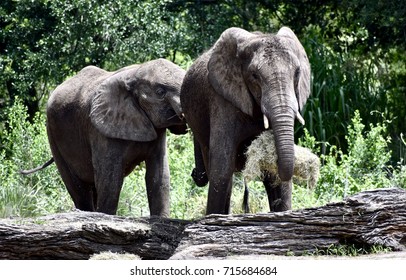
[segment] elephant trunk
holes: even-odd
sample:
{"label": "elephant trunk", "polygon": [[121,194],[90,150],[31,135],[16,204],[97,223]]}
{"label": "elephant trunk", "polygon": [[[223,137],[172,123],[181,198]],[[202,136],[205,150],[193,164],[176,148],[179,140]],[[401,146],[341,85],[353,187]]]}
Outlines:
{"label": "elephant trunk", "polygon": [[282,181],[288,181],[292,178],[294,170],[294,162],[295,158],[294,153],[294,122],[297,109],[287,104],[291,104],[293,103],[281,100],[281,96],[286,96],[286,92],[283,94],[275,95],[267,102],[268,106],[263,106],[264,118],[264,126],[266,126],[266,119],[269,119],[273,131],[278,159],[277,166],[278,164],[278,175]]}
{"label": "elephant trunk", "polygon": [[282,181],[288,181],[292,178],[294,169],[294,142],[293,123],[294,117],[277,115],[271,118],[271,122],[275,139],[275,143],[278,159],[277,163],[279,176]]}

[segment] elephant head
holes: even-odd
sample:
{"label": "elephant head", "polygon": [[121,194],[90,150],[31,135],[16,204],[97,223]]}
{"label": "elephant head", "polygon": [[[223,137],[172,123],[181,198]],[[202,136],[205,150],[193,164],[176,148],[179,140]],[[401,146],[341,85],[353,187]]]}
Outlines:
{"label": "elephant head", "polygon": [[294,163],[294,122],[296,118],[303,123],[303,119],[299,112],[304,105],[310,93],[310,65],[305,50],[294,33],[288,27],[282,27],[276,35],[271,35],[255,33],[251,33],[239,28],[232,28],[225,30],[213,47],[211,56],[208,63],[209,81],[215,90],[242,112],[254,118],[258,116],[257,111],[261,110],[265,129],[272,127],[274,134],[278,160],[278,173],[282,181],[289,181],[293,175]]}
{"label": "elephant head", "polygon": [[173,132],[177,134],[186,133],[186,125],[181,116],[182,112],[179,97],[181,85],[185,72],[184,70],[172,63],[163,59],[158,59],[143,64],[126,67],[115,72],[101,83],[97,88],[92,100],[91,105],[90,117],[93,125],[102,133],[107,137],[135,141],[139,141],[143,142],[155,140],[157,137],[156,129],[168,128]]}

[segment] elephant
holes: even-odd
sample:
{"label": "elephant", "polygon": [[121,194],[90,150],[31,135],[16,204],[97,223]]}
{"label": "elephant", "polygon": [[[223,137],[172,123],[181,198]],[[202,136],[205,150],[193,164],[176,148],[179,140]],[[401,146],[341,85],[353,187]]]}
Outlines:
{"label": "elephant", "polygon": [[110,214],[116,213],[123,180],[136,166],[145,160],[146,172],[145,178],[150,214],[165,217],[169,216],[169,198],[170,178],[166,146],[166,129],[176,134],[185,134],[187,130],[180,103],[180,90],[185,71],[173,63],[165,59],[158,59],[141,64],[128,66],[111,73],[94,66],[87,66],[76,75],[65,81],[52,92],[47,102],[47,134],[53,158],[76,208],[85,211],[95,211]]}
{"label": "elephant", "polygon": [[206,214],[228,214],[230,210],[230,202],[233,173],[243,169],[246,160],[245,151],[252,141],[265,130],[272,129],[275,138],[278,170],[276,174],[265,174],[263,181],[266,190],[271,211],[283,211],[291,209],[292,177],[294,166],[294,124],[296,119],[305,124],[300,113],[310,94],[310,63],[303,47],[294,32],[289,27],[283,27],[275,34],[265,34],[258,32],[249,32],[240,28],[232,27],[225,30],[210,49],[197,58],[187,71],[181,89],[180,99],[184,115],[194,137],[195,165],[192,176],[197,185],[201,186],[209,182]]}

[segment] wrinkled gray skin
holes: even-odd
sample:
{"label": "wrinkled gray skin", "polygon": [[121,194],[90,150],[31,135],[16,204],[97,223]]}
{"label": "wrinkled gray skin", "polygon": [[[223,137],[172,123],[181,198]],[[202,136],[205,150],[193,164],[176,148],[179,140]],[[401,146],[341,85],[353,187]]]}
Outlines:
{"label": "wrinkled gray skin", "polygon": [[278,158],[278,174],[283,183],[277,183],[275,174],[266,174],[264,181],[268,196],[271,211],[283,211],[291,208],[292,177],[294,165],[294,122],[296,118],[304,122],[298,112],[304,105],[310,93],[310,65],[304,49],[295,35],[289,28],[284,27],[275,35],[253,33],[237,28],[227,29],[210,50],[197,59],[187,72],[181,90],[181,102],[183,111],[194,136],[196,166],[192,175],[198,185],[203,185],[209,181],[209,188],[207,208],[207,214],[216,213],[225,214],[229,212],[233,172],[241,170],[245,163],[244,152],[253,139],[267,128],[272,129],[275,135]]}
{"label": "wrinkled gray skin", "polygon": [[126,67],[114,72],[108,72],[93,66],[86,67],[75,76],[67,80],[55,89],[48,100],[47,113],[47,132],[54,160],[65,184],[77,208],[86,211],[95,211],[115,215],[124,178],[138,165],[144,160],[146,165],[146,187],[151,215],[169,216],[169,170],[166,152],[166,128],[177,134],[186,133],[186,124],[181,118],[181,109],[179,97],[180,89],[185,70],[166,60],[160,59],[141,64]]}

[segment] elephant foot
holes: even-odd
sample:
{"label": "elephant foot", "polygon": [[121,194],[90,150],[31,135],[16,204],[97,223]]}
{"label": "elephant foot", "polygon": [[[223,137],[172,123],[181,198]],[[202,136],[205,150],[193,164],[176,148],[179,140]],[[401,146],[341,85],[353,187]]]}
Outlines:
{"label": "elephant foot", "polygon": [[291,207],[284,202],[283,199],[277,199],[271,202],[270,208],[271,212],[280,212],[284,211],[291,210]]}
{"label": "elephant foot", "polygon": [[207,173],[205,172],[201,172],[194,168],[191,175],[193,179],[197,186],[202,187],[206,185],[207,185],[208,181]]}

